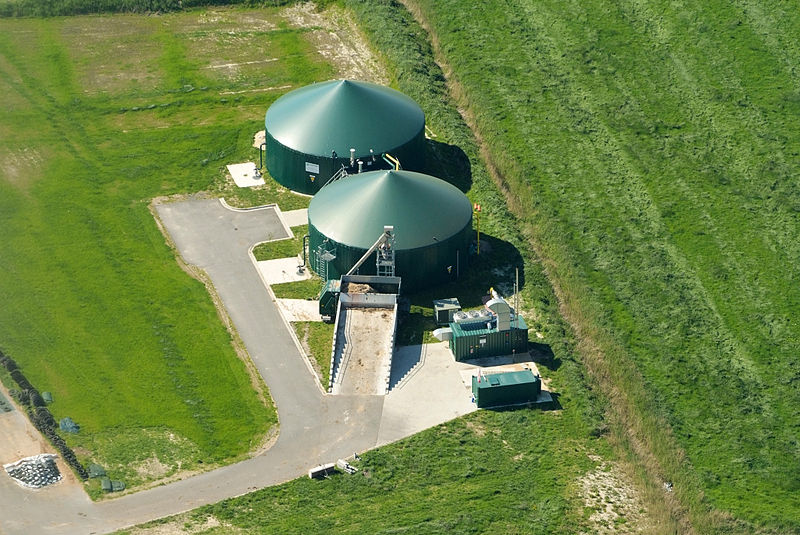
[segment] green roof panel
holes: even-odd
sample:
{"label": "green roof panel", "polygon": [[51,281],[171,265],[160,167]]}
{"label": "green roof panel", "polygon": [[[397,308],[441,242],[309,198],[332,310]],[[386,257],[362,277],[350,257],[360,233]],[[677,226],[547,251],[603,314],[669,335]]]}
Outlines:
{"label": "green roof panel", "polygon": [[266,112],[265,121],[266,130],[276,141],[289,148],[305,154],[329,157],[334,150],[340,158],[349,157],[350,148],[355,148],[358,156],[366,155],[373,148],[377,154],[405,144],[424,129],[425,120],[424,113],[413,100],[394,89],[366,82],[346,80],[334,80],[304,87],[286,94],[274,102]]}
{"label": "green roof panel", "polygon": [[462,232],[465,226],[471,225],[472,205],[466,196],[454,186],[440,179],[419,173],[401,170],[381,170],[352,175],[326,186],[311,201],[308,211],[309,224],[331,240],[355,248],[368,249],[382,233],[385,225],[394,225],[396,250],[412,249],[434,245]]}

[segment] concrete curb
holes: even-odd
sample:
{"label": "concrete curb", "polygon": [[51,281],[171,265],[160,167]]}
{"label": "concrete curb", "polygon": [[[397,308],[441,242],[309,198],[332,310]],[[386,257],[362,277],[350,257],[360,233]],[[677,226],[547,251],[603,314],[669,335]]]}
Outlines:
{"label": "concrete curb", "polygon": [[[286,318],[280,306],[277,306],[277,299],[271,287],[267,282],[258,267],[258,264],[253,253],[253,249],[258,245],[258,243],[251,246],[248,250],[248,256],[261,281],[264,285],[273,303],[275,303],[276,307],[285,327],[299,352],[303,357],[304,363],[314,378],[319,391],[324,395],[328,394],[324,389],[321,383],[321,379],[314,369],[309,356],[304,349],[290,323]],[[270,208],[274,208],[282,224],[288,231],[291,237],[293,235],[286,225],[281,215],[281,213],[277,205],[266,205],[256,209]],[[227,208],[231,209],[221,198],[222,205]],[[231,210],[238,211],[236,208]],[[247,211],[251,209],[241,211]]]}

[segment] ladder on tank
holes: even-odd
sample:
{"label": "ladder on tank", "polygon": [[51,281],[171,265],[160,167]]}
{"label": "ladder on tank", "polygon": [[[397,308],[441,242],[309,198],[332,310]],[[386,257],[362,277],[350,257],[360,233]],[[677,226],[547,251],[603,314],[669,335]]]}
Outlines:
{"label": "ladder on tank", "polygon": [[394,233],[391,231],[386,233],[387,237],[383,243],[378,247],[376,257],[376,274],[379,276],[395,277],[395,240]]}
{"label": "ladder on tank", "polygon": [[332,251],[326,250],[325,245],[328,241],[326,238],[317,248],[316,254],[315,271],[321,277],[323,286],[328,279],[328,264],[336,258]]}

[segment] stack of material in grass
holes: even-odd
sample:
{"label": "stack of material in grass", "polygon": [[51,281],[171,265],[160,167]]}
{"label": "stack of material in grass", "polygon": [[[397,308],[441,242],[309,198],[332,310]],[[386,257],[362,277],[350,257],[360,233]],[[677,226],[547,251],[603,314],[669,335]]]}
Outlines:
{"label": "stack of material in grass", "polygon": [[6,412],[10,412],[13,410],[13,406],[1,393],[0,396],[0,413]]}
{"label": "stack of material in grass", "polygon": [[341,288],[342,293],[360,294],[369,293],[379,293],[372,285],[364,283],[345,282]]}
{"label": "stack of material in grass", "polygon": [[16,462],[4,465],[6,472],[17,482],[26,487],[38,489],[52,484],[62,479],[61,475],[55,462],[57,456],[53,454],[41,454],[35,456],[24,458]]}
{"label": "stack of material in grass", "polygon": [[101,465],[92,463],[88,467],[88,474],[90,478],[102,477],[107,475],[105,469]]}
{"label": "stack of material in grass", "polygon": [[126,488],[124,482],[118,481],[114,481],[106,476],[100,478],[101,489],[105,492],[120,492]]}
{"label": "stack of material in grass", "polygon": [[78,433],[80,428],[78,424],[77,424],[69,417],[65,417],[60,420],[59,426],[62,431],[72,433]]}

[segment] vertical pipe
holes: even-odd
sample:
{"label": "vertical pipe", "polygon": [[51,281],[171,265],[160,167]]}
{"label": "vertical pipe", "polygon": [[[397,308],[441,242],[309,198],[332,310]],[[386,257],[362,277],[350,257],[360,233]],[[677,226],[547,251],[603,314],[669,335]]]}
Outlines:
{"label": "vertical pipe", "polygon": [[303,267],[307,266],[307,248],[309,237],[309,235],[305,235],[303,238]]}
{"label": "vertical pipe", "polygon": [[259,169],[263,169],[263,154],[265,149],[266,143],[267,142],[265,142],[260,145],[259,150]]}

